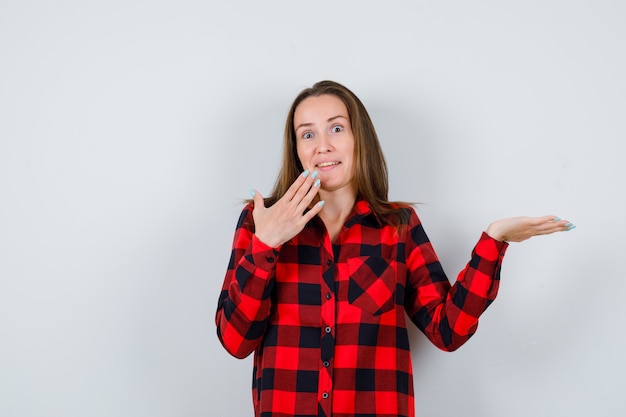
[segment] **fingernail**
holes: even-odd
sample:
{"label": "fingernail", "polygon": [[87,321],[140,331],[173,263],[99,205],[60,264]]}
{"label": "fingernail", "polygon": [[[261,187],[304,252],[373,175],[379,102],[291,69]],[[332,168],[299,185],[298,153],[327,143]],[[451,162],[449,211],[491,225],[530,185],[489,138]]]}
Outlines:
{"label": "fingernail", "polygon": [[252,189],[249,190],[250,196],[254,198],[255,194],[254,189],[250,188]]}
{"label": "fingernail", "polygon": [[305,177],[307,177],[309,173],[309,170],[304,170],[306,171],[302,172],[302,176]]}
{"label": "fingernail", "polygon": [[564,225],[565,227],[569,227],[573,226],[573,224],[569,222]]}
{"label": "fingernail", "polygon": [[320,179],[317,179],[314,183],[314,187],[318,187],[320,184]]}
{"label": "fingernail", "polygon": [[316,170],[314,171],[313,172],[311,176],[312,179],[313,177],[313,179],[317,177],[318,173],[318,171]]}
{"label": "fingernail", "polygon": [[576,226],[572,224],[570,224],[566,230],[567,231],[568,231],[572,230],[576,228]]}
{"label": "fingernail", "polygon": [[562,219],[560,217],[556,217],[552,220],[555,221],[559,221]]}
{"label": "fingernail", "polygon": [[319,207],[321,207],[326,203],[324,202],[326,201],[322,200],[317,203]]}

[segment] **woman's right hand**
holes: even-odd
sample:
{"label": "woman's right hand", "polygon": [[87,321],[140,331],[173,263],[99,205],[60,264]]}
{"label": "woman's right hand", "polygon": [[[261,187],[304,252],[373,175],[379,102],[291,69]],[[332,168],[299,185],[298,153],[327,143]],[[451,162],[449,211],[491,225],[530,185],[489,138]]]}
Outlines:
{"label": "woman's right hand", "polygon": [[310,176],[308,170],[298,176],[298,177],[287,191],[284,196],[270,207],[265,207],[263,197],[258,191],[253,190],[253,198],[254,202],[253,217],[255,225],[255,234],[257,238],[270,247],[278,247],[296,236],[305,226],[323,207],[324,201],[318,202],[305,213],[319,190],[320,183],[315,170]]}
{"label": "woman's right hand", "polygon": [[514,242],[521,242],[535,236],[544,235],[562,231],[569,231],[576,227],[568,221],[564,220],[552,215],[538,217],[529,217],[525,216],[502,219],[491,223],[485,232],[494,239],[499,241]]}

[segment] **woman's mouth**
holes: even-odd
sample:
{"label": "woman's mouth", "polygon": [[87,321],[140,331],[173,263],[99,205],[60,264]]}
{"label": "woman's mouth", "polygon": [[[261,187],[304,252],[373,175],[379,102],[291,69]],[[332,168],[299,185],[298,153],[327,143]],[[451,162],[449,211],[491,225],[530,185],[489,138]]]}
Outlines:
{"label": "woman's mouth", "polygon": [[338,161],[327,161],[329,162],[324,162],[317,164],[316,163],[316,167],[321,169],[331,167],[340,164],[340,162]]}

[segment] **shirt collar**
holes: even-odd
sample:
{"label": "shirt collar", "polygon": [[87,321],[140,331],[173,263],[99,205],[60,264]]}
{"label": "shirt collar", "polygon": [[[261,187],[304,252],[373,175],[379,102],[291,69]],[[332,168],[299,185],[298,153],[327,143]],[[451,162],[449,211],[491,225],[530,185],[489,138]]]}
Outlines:
{"label": "shirt collar", "polygon": [[[380,218],[372,209],[370,204],[366,200],[359,196],[356,201],[346,221],[345,225],[349,227],[359,221],[359,219],[370,217],[379,227],[383,227],[383,223]],[[307,227],[315,227],[316,222],[321,222],[321,220],[316,216],[312,221],[307,224]]]}
{"label": "shirt collar", "polygon": [[370,204],[366,200],[361,197],[357,197],[357,199],[353,208],[353,214],[350,215],[346,223],[348,226],[357,217],[365,217],[370,216],[376,221],[379,226],[383,225],[379,217],[372,209]]}

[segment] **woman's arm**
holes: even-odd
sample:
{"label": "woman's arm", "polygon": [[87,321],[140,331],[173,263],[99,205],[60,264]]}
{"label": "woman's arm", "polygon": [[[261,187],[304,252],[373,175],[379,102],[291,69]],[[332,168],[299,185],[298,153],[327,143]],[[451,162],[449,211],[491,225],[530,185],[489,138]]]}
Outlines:
{"label": "woman's arm", "polygon": [[300,232],[304,227],[321,209],[324,204],[317,203],[309,210],[305,211],[319,190],[319,180],[315,182],[315,175],[309,175],[307,171],[296,179],[285,195],[270,207],[265,207],[263,198],[259,192],[252,191],[253,200],[243,211],[238,222],[232,248],[231,257],[218,302],[216,321],[218,336],[221,342],[228,352],[239,358],[246,357],[257,348],[266,331],[271,309],[271,295],[275,281],[274,275],[281,245]]}
{"label": "woman's arm", "polygon": [[269,247],[255,237],[252,213],[252,203],[243,210],[238,222],[233,243],[230,261],[219,298],[216,316],[217,333],[222,344],[231,355],[240,358],[244,358],[257,348],[266,330],[271,308],[271,294],[274,284],[274,272],[279,250]]}
{"label": "woman's arm", "polygon": [[473,249],[470,260],[464,269],[460,272],[454,285],[450,284],[432,247],[416,215],[411,219],[407,248],[407,287],[405,301],[405,308],[410,318],[438,348],[449,351],[455,350],[466,342],[476,331],[479,317],[495,299],[499,286],[501,264],[509,242],[519,242],[534,236],[568,230],[574,227],[571,223],[551,215],[537,218],[521,217],[500,220],[491,224]]}

